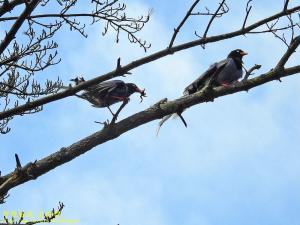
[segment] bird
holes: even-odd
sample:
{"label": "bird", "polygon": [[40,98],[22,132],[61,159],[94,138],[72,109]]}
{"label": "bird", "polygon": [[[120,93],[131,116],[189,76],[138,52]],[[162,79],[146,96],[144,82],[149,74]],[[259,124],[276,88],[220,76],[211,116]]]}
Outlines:
{"label": "bird", "polygon": [[242,60],[243,56],[249,54],[240,49],[235,49],[229,53],[226,59],[220,61],[213,64],[203,73],[194,81],[186,87],[183,93],[185,95],[189,95],[194,93],[203,88],[207,80],[211,78],[211,86],[223,86],[227,87],[236,82],[242,77],[243,73],[242,69],[243,67],[243,62]]}
{"label": "bird", "polygon": [[[183,96],[190,95],[200,90],[209,84],[211,88],[212,87],[221,86],[228,87],[232,84],[238,81],[243,75],[243,57],[248,54],[248,53],[240,49],[235,49],[229,53],[226,59],[220,61],[213,64],[203,73],[194,81],[190,84],[184,89]],[[172,115],[171,114],[162,118],[162,119],[159,123],[157,131],[157,136],[161,127]],[[187,124],[181,114],[183,112],[179,112],[172,114],[175,116],[179,116],[186,128]]]}
{"label": "bird", "polygon": [[[109,80],[111,81],[102,82],[93,86],[86,88],[82,94],[74,95],[85,100],[91,103],[93,107],[102,108],[107,107],[113,116],[115,115],[110,108],[110,106],[116,103],[121,102],[128,102],[130,96],[134,93],[140,93],[141,102],[143,99],[143,97],[146,97],[145,89],[141,90],[136,84],[132,83],[126,83],[121,80]],[[78,78],[72,79],[72,81],[77,85],[85,81],[83,78]]]}

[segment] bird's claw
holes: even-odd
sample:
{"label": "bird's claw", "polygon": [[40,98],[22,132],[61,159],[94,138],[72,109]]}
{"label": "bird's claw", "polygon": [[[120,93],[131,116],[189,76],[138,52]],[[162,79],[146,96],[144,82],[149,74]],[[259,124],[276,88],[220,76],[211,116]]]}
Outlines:
{"label": "bird's claw", "polygon": [[75,83],[75,85],[79,85],[81,83],[85,82],[85,79],[81,76],[82,77],[77,77],[69,80]]}
{"label": "bird's claw", "polygon": [[227,88],[231,86],[231,84],[225,83],[221,83],[221,87],[222,86]]}
{"label": "bird's claw", "polygon": [[147,97],[146,94],[145,89],[143,89],[140,95],[140,100],[141,98],[140,104],[143,100],[143,97]]}
{"label": "bird's claw", "polygon": [[97,121],[93,121],[96,123],[103,125],[105,129],[110,123],[108,119],[107,120],[103,122]]}

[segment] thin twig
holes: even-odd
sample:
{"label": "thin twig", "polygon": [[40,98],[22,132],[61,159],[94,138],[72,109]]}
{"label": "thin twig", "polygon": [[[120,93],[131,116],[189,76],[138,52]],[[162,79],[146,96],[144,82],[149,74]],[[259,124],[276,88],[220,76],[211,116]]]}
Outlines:
{"label": "thin twig", "polygon": [[288,8],[289,0],[285,0],[285,2],[284,6],[283,11],[286,12]]}
{"label": "thin twig", "polygon": [[[266,24],[284,16],[288,13],[289,14],[294,13],[300,10],[299,4],[298,6],[288,9],[287,12],[280,12],[256,22],[246,27],[242,30],[240,29],[224,34],[209,37],[196,40],[175,46],[170,49],[165,49],[152,54],[134,61],[122,67],[122,71],[129,71],[142,65],[146,64],[177,52],[197,46],[200,46],[204,44],[216,42],[221,40],[225,40],[231,38],[246,34]],[[0,112],[0,120],[16,115],[23,113],[29,110],[48,103],[73,95],[79,91],[87,88],[91,86],[96,84],[118,76],[121,76],[122,74],[116,72],[116,69],[110,72],[97,77],[87,81],[74,87],[72,87],[64,91],[41,98],[33,101],[29,104],[25,104]]]}
{"label": "thin twig", "polygon": [[298,36],[294,39],[293,39],[287,50],[280,60],[279,61],[276,66],[277,69],[283,69],[285,65],[291,56],[293,54],[300,44],[300,36]]}
{"label": "thin twig", "polygon": [[242,24],[242,29],[244,29],[249,15],[252,8],[252,6],[250,6],[250,4],[252,1],[253,0],[248,0],[246,7],[246,15],[244,19],[243,26]]}
{"label": "thin twig", "polygon": [[29,3],[13,25],[12,27],[1,42],[0,47],[0,54],[4,53],[3,52],[15,37],[16,34],[26,19],[32,12],[38,4],[41,1],[39,0],[33,0],[33,1]]}
{"label": "thin twig", "polygon": [[191,14],[193,10],[199,2],[201,0],[196,0],[190,8],[183,19],[180,23],[176,29],[174,29],[174,32],[168,47],[170,49],[173,45],[177,35],[181,28],[184,24]]}
{"label": "thin twig", "polygon": [[207,34],[212,23],[220,10],[223,6],[223,4],[227,4],[224,2],[227,0],[222,0],[222,1],[217,9],[211,18],[209,22],[203,35],[203,38],[206,38]]}
{"label": "thin twig", "polygon": [[253,67],[248,70],[245,68],[244,68],[246,72],[246,73],[242,81],[244,81],[248,80],[248,77],[253,74],[251,73],[255,70],[257,70],[261,68],[261,65],[257,64],[256,63]]}

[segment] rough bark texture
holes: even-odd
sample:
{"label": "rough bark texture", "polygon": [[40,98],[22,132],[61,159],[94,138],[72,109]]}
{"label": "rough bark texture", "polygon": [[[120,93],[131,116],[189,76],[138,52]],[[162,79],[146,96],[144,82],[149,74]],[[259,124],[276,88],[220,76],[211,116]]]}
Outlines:
{"label": "rough bark texture", "polygon": [[87,81],[69,89],[40,99],[36,100],[0,113],[0,120],[9,117],[16,115],[21,114],[27,111],[51,102],[73,95],[77,92],[95,84],[123,75],[133,69],[156,60],[183,50],[191,48],[197,46],[220,41],[246,34],[251,31],[267,23],[275,20],[287,14],[295,12],[300,10],[300,5],[290,9],[285,12],[283,11],[265,19],[246,27],[236,31],[220,35],[202,38],[197,40],[178,45],[170,48],[165,49],[150,55],[134,61],[124,66],[119,67],[115,70]]}
{"label": "rough bark texture", "polygon": [[[203,46],[209,43],[216,42],[248,34],[271,33],[280,38],[276,33],[279,30],[291,30],[291,43],[288,43],[285,38],[282,40],[288,47],[288,49],[271,71],[260,75],[252,79],[246,80],[253,70],[260,68],[257,64],[246,73],[246,78],[241,82],[229,87],[220,87],[214,88],[206,87],[191,95],[182,97],[173,101],[162,100],[146,110],[136,113],[121,121],[106,126],[101,130],[72,144],[68,147],[64,147],[50,155],[42,159],[26,164],[24,167],[16,154],[16,159],[17,165],[15,171],[3,176],[0,175],[0,204],[3,203],[9,190],[27,181],[35,179],[57,167],[72,160],[99,145],[116,138],[128,131],[151,121],[159,119],[167,115],[178,112],[197,104],[213,101],[216,98],[242,91],[246,91],[257,86],[288,76],[300,73],[300,64],[285,69],[286,63],[299,46],[300,42],[300,36],[294,37],[294,28],[300,26],[290,21],[291,24],[285,27],[275,27],[280,18],[299,12],[300,5],[289,9],[288,6],[289,1],[286,0],[283,9],[278,13],[247,26],[247,21],[252,7],[249,5],[251,0],[248,1],[246,8],[246,14],[240,29],[230,32],[213,36],[207,36],[210,27],[213,21],[219,16],[228,12],[225,7],[226,1],[222,0],[220,5],[214,13],[207,12],[206,15],[211,17],[202,37],[196,34],[200,38],[193,41],[177,45],[174,45],[177,35],[190,16],[198,14],[192,11],[200,1],[196,0],[190,8],[181,22],[174,31],[173,35],[167,48],[145,57],[136,60],[122,67],[119,59],[116,69],[112,71],[67,89],[58,93],[49,95],[32,101],[22,105],[18,105],[10,109],[6,108],[0,114],[0,120],[10,120],[16,115],[22,115],[48,103],[74,95],[78,91],[85,89],[93,85],[115,77],[124,75],[133,69],[180,51],[197,46]],[[3,21],[10,20],[15,20],[15,22],[0,44],[0,53],[6,50],[11,43],[22,24],[25,20],[36,19],[40,17],[57,17],[51,14],[30,16],[35,7],[40,1],[35,0],[31,1],[11,0],[13,1],[6,1],[0,8],[0,16]],[[19,17],[1,17],[8,11],[21,4],[25,4],[25,8]],[[0,65],[16,60],[14,55],[10,57],[4,57]],[[11,88],[0,90],[4,93]],[[66,5],[66,12],[70,6]],[[268,30],[260,30],[266,27]],[[116,10],[123,10],[117,7]],[[110,4],[115,4],[115,0]],[[2,75],[8,71],[3,71]],[[76,27],[81,32],[80,28]]]}
{"label": "rough bark texture", "polygon": [[32,163],[30,163],[19,169],[5,176],[1,177],[0,195],[6,194],[10,189],[27,181],[35,179],[45,173],[50,171],[56,167],[68,162],[97,146],[115,138],[130,130],[154,120],[159,119],[169,114],[177,112],[178,110],[187,108],[197,104],[212,101],[216,98],[242,91],[247,91],[255,87],[274,80],[278,80],[283,77],[289,76],[300,72],[300,66],[290,67],[290,68],[274,70],[252,79],[241,82],[231,87],[219,87],[212,89],[206,89],[197,93],[174,100],[166,103],[160,102],[149,108],[133,115],[117,123],[105,127],[101,130],[67,147],[63,148],[56,152],[42,159]]}

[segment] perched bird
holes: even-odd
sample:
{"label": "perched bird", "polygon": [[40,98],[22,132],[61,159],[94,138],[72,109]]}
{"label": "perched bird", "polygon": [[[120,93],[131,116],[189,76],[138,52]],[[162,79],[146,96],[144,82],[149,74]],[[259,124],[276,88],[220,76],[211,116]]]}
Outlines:
{"label": "perched bird", "polygon": [[[107,107],[110,111],[113,116],[115,115],[110,108],[110,106],[116,103],[121,102],[128,101],[130,96],[135,92],[140,93],[141,102],[144,96],[145,98],[146,96],[145,90],[140,89],[133,83],[126,83],[121,80],[112,80],[110,81],[102,82],[98,84],[85,89],[84,93],[80,94],[76,94],[76,96],[86,100],[93,104],[92,106],[99,108]],[[84,78],[76,78],[72,80],[77,84],[84,82]]]}
{"label": "perched bird", "polygon": [[[227,87],[236,82],[241,78],[243,74],[242,67],[243,62],[242,60],[243,56],[249,54],[240,49],[237,49],[230,52],[226,59],[219,62],[213,64],[202,74],[193,82],[185,88],[183,94],[188,95],[192,94],[205,87],[209,83],[212,87],[219,86],[223,86]],[[169,119],[173,115],[168,115],[164,117],[160,120],[159,125],[157,132],[157,135],[161,127],[165,121]],[[181,115],[181,113],[175,113],[175,116],[179,116],[186,127],[188,126],[185,121]]]}
{"label": "perched bird", "polygon": [[203,88],[207,81],[211,78],[211,86],[229,86],[233,83],[237,81],[241,78],[243,74],[242,67],[243,62],[242,60],[243,56],[249,54],[240,49],[237,49],[230,52],[226,59],[216,63],[212,64],[209,69],[199,76],[196,80],[186,87],[184,91],[184,95],[192,94]]}

